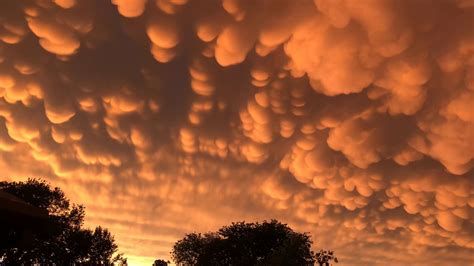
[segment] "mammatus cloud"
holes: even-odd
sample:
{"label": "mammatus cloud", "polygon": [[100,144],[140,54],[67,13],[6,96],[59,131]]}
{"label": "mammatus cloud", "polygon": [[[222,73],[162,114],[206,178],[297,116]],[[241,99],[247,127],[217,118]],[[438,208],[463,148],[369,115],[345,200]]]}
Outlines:
{"label": "mammatus cloud", "polygon": [[351,264],[410,264],[451,263],[466,264],[474,259],[474,57],[474,5],[472,1],[318,0],[313,1],[215,0],[118,0],[106,1],[80,0],[31,1],[21,0],[0,2],[0,162],[6,178],[44,177],[63,188],[72,199],[87,205],[89,225],[100,224],[110,228],[130,262],[149,264],[156,257],[168,257],[172,244],[186,232],[212,230],[231,221],[278,218],[299,230],[311,232],[317,248],[335,249],[343,262]]}

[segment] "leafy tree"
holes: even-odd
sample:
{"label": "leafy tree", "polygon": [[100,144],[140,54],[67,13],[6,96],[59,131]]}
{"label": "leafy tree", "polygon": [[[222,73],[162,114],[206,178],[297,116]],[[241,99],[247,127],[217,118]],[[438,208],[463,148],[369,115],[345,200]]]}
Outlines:
{"label": "leafy tree", "polygon": [[314,265],[315,257],[312,251],[310,250],[312,242],[308,234],[294,232],[290,227],[275,220],[269,222],[265,221],[262,223],[249,223],[241,222],[233,223],[229,226],[224,226],[216,232],[204,234],[194,233],[187,234],[184,238],[176,242],[171,253],[173,259],[177,265]]}
{"label": "leafy tree", "polygon": [[171,262],[160,259],[158,259],[154,261],[153,266],[166,266]]}
{"label": "leafy tree", "polygon": [[316,252],[316,257],[317,261],[320,266],[329,266],[331,261],[333,261],[336,263],[338,263],[338,261],[337,257],[334,256],[334,252],[330,250],[320,250],[317,254]]}
{"label": "leafy tree", "polygon": [[48,215],[44,223],[37,226],[32,230],[27,231],[28,240],[26,244],[21,241],[25,236],[25,228],[10,223],[6,226],[1,226],[0,233],[4,237],[0,238],[0,261],[8,265],[13,264],[21,264],[30,265],[35,263],[46,264],[67,265],[77,264],[82,265],[110,265],[116,262],[127,263],[120,253],[113,258],[113,254],[117,252],[117,246],[111,233],[106,229],[99,227],[92,230],[82,228],[85,214],[84,206],[71,204],[59,187],[52,188],[44,180],[30,179],[25,182],[0,182],[0,189],[36,207],[46,210]]}

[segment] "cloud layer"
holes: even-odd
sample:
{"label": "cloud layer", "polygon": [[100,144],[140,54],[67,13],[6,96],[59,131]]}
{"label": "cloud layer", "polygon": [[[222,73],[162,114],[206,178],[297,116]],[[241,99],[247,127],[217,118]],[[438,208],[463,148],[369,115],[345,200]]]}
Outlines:
{"label": "cloud layer", "polygon": [[28,176],[44,177],[63,188],[72,199],[86,205],[89,225],[101,224],[111,229],[130,262],[148,264],[155,258],[168,256],[172,244],[187,232],[213,230],[232,221],[278,218],[299,230],[311,232],[317,248],[332,248],[346,264],[466,263],[473,261],[474,237],[474,7],[473,1],[319,0],[221,0],[133,0],[94,1],[90,0],[18,1],[0,2],[0,162],[6,179],[22,179]]}

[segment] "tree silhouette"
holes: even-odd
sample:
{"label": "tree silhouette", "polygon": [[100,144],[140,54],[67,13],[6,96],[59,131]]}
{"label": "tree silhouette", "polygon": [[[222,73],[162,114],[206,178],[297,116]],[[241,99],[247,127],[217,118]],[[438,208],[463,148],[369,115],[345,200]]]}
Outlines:
{"label": "tree silhouette", "polygon": [[126,264],[126,259],[119,254],[113,258],[113,254],[117,252],[117,246],[111,233],[106,229],[99,227],[92,230],[82,228],[85,214],[84,206],[71,204],[59,187],[52,188],[43,180],[29,179],[25,182],[0,182],[0,190],[8,193],[35,207],[46,210],[47,216],[38,224],[36,223],[27,230],[21,223],[16,224],[11,222],[8,217],[4,217],[0,226],[0,261],[6,265],[15,264],[22,264],[29,265],[37,263],[42,264],[70,265],[74,264],[87,265],[110,265],[116,261]]}
{"label": "tree silhouette", "polygon": [[338,261],[337,257],[334,256],[334,252],[330,250],[320,250],[317,254],[316,252],[316,257],[317,261],[320,266],[329,266],[331,261],[333,261],[336,263],[338,263]]}
{"label": "tree silhouette", "polygon": [[177,265],[293,265],[314,265],[315,257],[312,251],[310,250],[312,242],[308,234],[295,232],[285,224],[283,224],[275,220],[269,222],[265,221],[262,223],[249,223],[241,222],[233,223],[229,226],[224,226],[216,232],[204,234],[194,233],[187,234],[184,238],[176,242],[171,253],[173,259]]}
{"label": "tree silhouette", "polygon": [[160,259],[158,259],[154,261],[153,266],[166,266],[171,262]]}

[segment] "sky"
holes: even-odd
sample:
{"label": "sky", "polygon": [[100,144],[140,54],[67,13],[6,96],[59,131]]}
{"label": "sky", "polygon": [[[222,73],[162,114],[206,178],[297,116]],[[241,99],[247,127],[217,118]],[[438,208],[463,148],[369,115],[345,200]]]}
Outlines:
{"label": "sky", "polygon": [[42,178],[63,189],[71,200],[86,206],[86,227],[105,226],[111,231],[130,265],[150,265],[157,258],[169,259],[173,243],[189,232],[206,232],[237,221],[255,222],[276,218],[298,231],[311,233],[314,249],[333,249],[343,265],[468,265],[474,262],[474,0],[102,0],[0,0],[0,164],[3,180],[24,180],[28,177]]}

